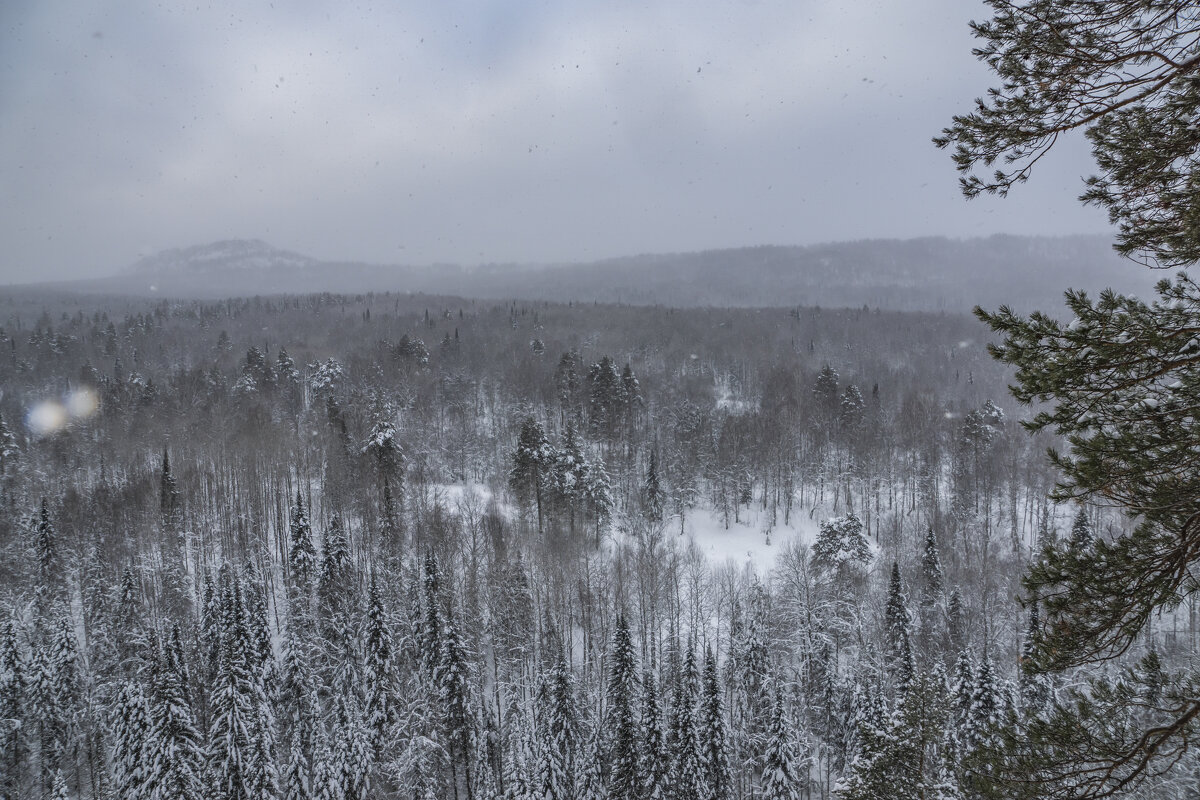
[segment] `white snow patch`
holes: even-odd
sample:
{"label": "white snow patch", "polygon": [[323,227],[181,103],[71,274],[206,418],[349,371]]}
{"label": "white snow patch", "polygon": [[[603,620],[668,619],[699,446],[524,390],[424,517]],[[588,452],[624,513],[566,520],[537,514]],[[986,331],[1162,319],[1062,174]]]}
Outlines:
{"label": "white snow patch", "polygon": [[[725,528],[723,517],[719,511],[703,508],[693,509],[685,518],[684,532],[707,557],[714,566],[731,559],[740,566],[750,562],[761,575],[767,575],[786,542],[797,541],[810,545],[815,541],[819,528],[819,519],[809,519],[807,511],[795,507],[790,517],[790,525],[783,525],[781,512],[778,524],[769,530],[764,530],[760,520],[760,512],[743,510],[740,514],[741,522],[730,521],[729,529]],[[678,517],[668,523],[667,530],[678,534]]]}

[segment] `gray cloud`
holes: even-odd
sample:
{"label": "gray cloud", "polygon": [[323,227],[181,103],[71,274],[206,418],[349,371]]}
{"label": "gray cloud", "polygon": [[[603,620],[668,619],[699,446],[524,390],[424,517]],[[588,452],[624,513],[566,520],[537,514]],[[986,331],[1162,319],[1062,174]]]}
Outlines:
{"label": "gray cloud", "polygon": [[851,3],[784,0],[749,2],[529,2],[476,0],[367,8],[319,3],[219,3],[185,9],[125,2],[27,1],[5,4],[0,21],[0,186],[0,280],[28,280],[106,272],[147,251],[229,237],[257,237],[316,256],[389,262],[575,260],[638,252],[885,236],[1104,231],[1104,216],[1075,202],[1090,166],[1082,143],[1071,143],[1008,201],[962,201],[948,157],[928,140],[988,85],[988,74],[971,58],[967,19],[982,7],[957,0]]}

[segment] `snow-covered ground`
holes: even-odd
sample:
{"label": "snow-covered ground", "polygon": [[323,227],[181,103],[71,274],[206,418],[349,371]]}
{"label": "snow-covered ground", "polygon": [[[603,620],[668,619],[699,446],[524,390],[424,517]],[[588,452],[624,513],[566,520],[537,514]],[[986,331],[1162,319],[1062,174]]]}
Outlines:
{"label": "snow-covered ground", "polygon": [[[798,541],[811,546],[817,537],[820,523],[832,515],[819,509],[810,519],[807,509],[795,508],[787,525],[783,525],[781,512],[775,526],[766,531],[762,525],[766,514],[754,508],[740,510],[738,523],[731,519],[727,530],[719,510],[704,507],[689,509],[685,518],[684,533],[715,567],[730,560],[740,567],[750,562],[758,573],[765,575],[773,568],[776,558],[787,543]],[[482,509],[487,506],[493,496],[490,488],[483,484],[440,483],[429,485],[426,490],[438,496],[448,509],[459,512],[465,505]],[[664,536],[679,537],[679,517],[670,517],[665,521]],[[512,519],[518,512],[501,496],[498,504],[502,514]]]}
{"label": "snow-covered ground", "polygon": [[[796,509],[786,527],[780,514],[779,524],[765,532],[758,512],[742,510],[740,523],[731,521],[727,530],[720,512],[705,508],[695,508],[685,518],[684,532],[710,560],[714,566],[730,560],[741,566],[749,561],[761,575],[772,570],[776,558],[787,542],[796,541],[811,545],[815,541],[822,518],[809,519],[807,512]],[[667,530],[678,534],[678,517],[668,524]]]}

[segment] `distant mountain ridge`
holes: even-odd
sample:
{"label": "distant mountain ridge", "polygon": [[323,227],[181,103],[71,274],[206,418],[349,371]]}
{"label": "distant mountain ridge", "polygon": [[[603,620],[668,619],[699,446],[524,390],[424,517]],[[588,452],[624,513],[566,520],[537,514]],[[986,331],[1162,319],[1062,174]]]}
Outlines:
{"label": "distant mountain ridge", "polygon": [[236,268],[246,270],[308,267],[319,264],[317,259],[274,247],[261,240],[226,240],[208,244],[166,250],[141,259],[129,268],[130,272],[146,274],[153,273]]}
{"label": "distant mountain ridge", "polygon": [[772,307],[808,305],[964,312],[979,304],[991,308],[1005,303],[1021,310],[1058,307],[1065,288],[1082,288],[1094,294],[1108,286],[1127,293],[1146,293],[1161,275],[1116,256],[1106,236],[1029,237],[1002,235],[975,239],[922,238],[866,240],[805,246],[762,246],[688,253],[638,255],[586,263],[555,265],[490,264],[472,267],[449,265],[421,267],[318,260],[256,240],[230,240],[165,251],[143,259],[116,276],[61,285],[81,291],[210,299],[235,296],[324,292],[355,293],[394,291],[480,298],[615,303],[640,305]]}

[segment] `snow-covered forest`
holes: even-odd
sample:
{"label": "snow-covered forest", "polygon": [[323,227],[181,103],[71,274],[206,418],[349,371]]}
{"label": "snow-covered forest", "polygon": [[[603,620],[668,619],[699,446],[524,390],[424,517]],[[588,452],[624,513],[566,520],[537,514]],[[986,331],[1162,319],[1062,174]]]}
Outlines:
{"label": "snow-covered forest", "polygon": [[[1004,393],[1005,371],[985,353],[978,323],[965,317],[830,309],[699,310],[486,302],[403,295],[275,297],[208,304],[47,296],[3,307],[0,416],[0,796],[7,798],[527,799],[972,797],[972,757],[1011,716],[1043,708],[1081,674],[1056,681],[1021,670],[1035,607],[1023,605],[1019,576],[1044,544],[1083,549],[1121,523],[1112,513],[1046,501],[1054,478],[1042,454],[1047,441],[1024,434]],[[1192,656],[1197,638],[1193,612],[1158,619],[1126,660],[1155,670]],[[1195,796],[1191,761],[1148,785],[1146,797]]]}

